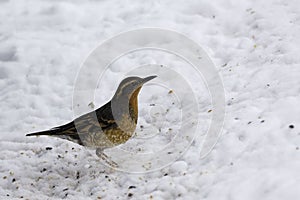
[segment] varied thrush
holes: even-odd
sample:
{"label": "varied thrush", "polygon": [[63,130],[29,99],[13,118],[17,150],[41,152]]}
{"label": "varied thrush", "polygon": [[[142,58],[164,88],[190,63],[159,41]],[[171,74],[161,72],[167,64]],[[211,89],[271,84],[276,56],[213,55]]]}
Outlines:
{"label": "varied thrush", "polygon": [[96,148],[96,154],[101,158],[107,161],[110,159],[103,153],[104,149],[110,148],[124,143],[133,136],[137,124],[138,116],[138,95],[143,84],[157,77],[158,76],[150,76],[145,78],[135,77],[130,77],[126,78],[120,83],[116,92],[110,101],[96,110],[83,115],[71,122],[61,126],[55,127],[49,130],[28,134],[25,136],[34,136],[45,135],[52,136],[68,140],[84,146]]}

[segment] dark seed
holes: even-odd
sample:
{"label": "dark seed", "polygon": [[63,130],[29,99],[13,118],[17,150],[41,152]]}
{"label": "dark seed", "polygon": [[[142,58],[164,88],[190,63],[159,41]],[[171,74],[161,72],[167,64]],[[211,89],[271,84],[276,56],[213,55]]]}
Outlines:
{"label": "dark seed", "polygon": [[130,193],[129,192],[128,197],[132,197],[133,195],[134,194]]}
{"label": "dark seed", "polygon": [[135,186],[129,186],[128,190],[129,189],[133,189],[137,187]]}
{"label": "dark seed", "polygon": [[46,147],[46,150],[52,150],[52,147]]}
{"label": "dark seed", "polygon": [[289,128],[293,129],[294,127],[294,125],[289,125]]}
{"label": "dark seed", "polygon": [[15,182],[17,180],[14,178],[13,177],[12,182]]}

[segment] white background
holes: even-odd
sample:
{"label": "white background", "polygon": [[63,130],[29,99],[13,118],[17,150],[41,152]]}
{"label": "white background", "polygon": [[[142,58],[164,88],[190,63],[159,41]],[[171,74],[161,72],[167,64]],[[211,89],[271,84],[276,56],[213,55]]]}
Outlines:
{"label": "white background", "polygon": [[[29,199],[59,199],[63,198],[78,199],[176,199],[299,199],[300,167],[300,95],[300,55],[300,5],[298,1],[269,0],[261,1],[182,1],[84,1],[12,1],[0,0],[0,7],[0,161],[0,199],[20,198]],[[73,120],[72,103],[73,84],[80,65],[92,50],[101,42],[120,32],[143,27],[158,27],[172,29],[185,34],[204,47],[216,65],[223,80],[225,89],[227,110],[223,134],[214,150],[203,160],[199,160],[199,141],[195,142],[182,158],[164,169],[149,174],[130,174],[112,170],[100,164],[86,149],[70,142],[48,137],[26,138],[25,133],[47,129]],[[104,80],[108,91],[102,91],[104,96],[99,98],[96,107],[100,106],[111,98],[118,80]],[[210,106],[203,99],[201,112],[206,113]],[[111,75],[119,71],[116,67]],[[81,105],[88,111],[88,105]],[[45,149],[52,146],[52,150]]]}

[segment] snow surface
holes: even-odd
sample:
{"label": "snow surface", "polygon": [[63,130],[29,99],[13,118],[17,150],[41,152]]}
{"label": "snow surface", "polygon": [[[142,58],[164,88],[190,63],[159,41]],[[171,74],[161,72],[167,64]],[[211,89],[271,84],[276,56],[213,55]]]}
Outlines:
{"label": "snow surface", "polygon": [[[228,0],[214,1],[128,1],[105,0],[101,1],[32,1],[17,1],[1,0],[0,23],[0,125],[1,129],[0,140],[0,199],[59,199],[63,198],[76,199],[251,199],[300,199],[300,168],[300,80],[300,4],[297,0],[233,1]],[[213,151],[204,159],[200,159],[199,155],[201,140],[198,138],[181,158],[169,166],[155,172],[135,174],[117,171],[104,166],[85,148],[69,142],[49,137],[25,138],[26,133],[50,128],[73,120],[72,97],[75,78],[81,64],[91,51],[101,42],[121,32],[144,27],[158,27],[170,29],[183,33],[202,45],[211,57],[222,77],[226,94],[226,117],[222,136]],[[95,106],[97,107],[109,100],[122,76],[119,72],[124,69],[117,63],[108,74],[112,77],[103,80],[107,89],[103,97],[97,92]],[[152,87],[150,84],[141,94],[141,100],[149,98],[167,108],[170,102],[157,98],[164,95],[168,96],[165,91],[157,89],[157,94],[143,92]],[[166,124],[155,124],[149,117],[146,105],[142,104],[140,123],[147,126],[152,123],[157,127],[168,128],[172,123],[166,119]],[[198,94],[200,98],[202,118],[209,117],[207,113],[210,108],[208,94]],[[161,144],[153,142],[153,146],[146,146],[144,150],[150,150]],[[87,102],[82,106],[85,111],[91,110]],[[131,63],[130,58],[124,58],[124,63]],[[171,111],[177,113],[176,106]]]}

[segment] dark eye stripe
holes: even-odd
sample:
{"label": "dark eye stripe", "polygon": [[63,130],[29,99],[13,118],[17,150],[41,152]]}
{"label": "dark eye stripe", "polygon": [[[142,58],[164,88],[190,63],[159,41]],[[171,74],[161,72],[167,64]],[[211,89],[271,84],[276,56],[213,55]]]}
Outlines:
{"label": "dark eye stripe", "polygon": [[134,82],[136,81],[134,80],[130,80],[132,81],[127,82],[120,86],[120,89],[117,93],[117,97],[119,97],[122,93],[125,87]]}

